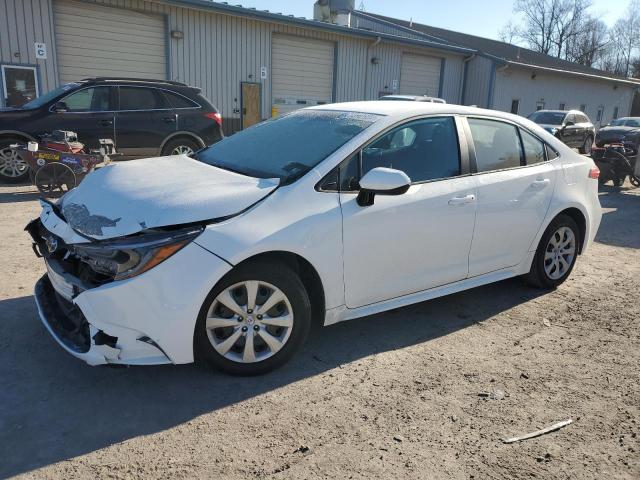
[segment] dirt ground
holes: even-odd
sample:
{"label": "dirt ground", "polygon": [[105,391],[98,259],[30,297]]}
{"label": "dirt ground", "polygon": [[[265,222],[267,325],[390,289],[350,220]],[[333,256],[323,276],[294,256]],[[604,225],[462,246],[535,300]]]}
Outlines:
{"label": "dirt ground", "polygon": [[[386,313],[321,329],[286,367],[265,377],[233,378],[187,365],[115,369],[90,367],[66,354],[46,333],[37,316],[32,295],[33,284],[43,272],[43,263],[34,257],[24,226],[40,210],[32,188],[0,186],[0,477],[53,478],[290,478],[301,479],[444,478],[451,479],[555,478],[640,479],[640,332],[640,190],[627,187],[620,191],[609,188],[600,195],[605,214],[595,245],[578,263],[571,278],[555,292],[545,293],[526,287],[515,279]],[[559,431],[517,444],[504,445],[500,438],[526,433],[570,417],[575,422]]]}

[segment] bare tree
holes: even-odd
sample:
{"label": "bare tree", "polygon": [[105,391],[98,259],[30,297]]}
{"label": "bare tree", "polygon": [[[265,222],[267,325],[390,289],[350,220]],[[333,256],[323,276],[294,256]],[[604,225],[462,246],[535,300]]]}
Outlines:
{"label": "bare tree", "polygon": [[603,60],[607,53],[610,40],[608,27],[603,21],[592,18],[587,18],[577,34],[569,38],[566,43],[564,58],[571,61],[591,67],[595,67]]}
{"label": "bare tree", "polygon": [[629,76],[632,74],[632,66],[635,53],[640,53],[640,0],[632,0],[622,18],[617,21],[612,30],[613,41],[615,48],[615,56],[620,64],[616,66],[622,75]]}

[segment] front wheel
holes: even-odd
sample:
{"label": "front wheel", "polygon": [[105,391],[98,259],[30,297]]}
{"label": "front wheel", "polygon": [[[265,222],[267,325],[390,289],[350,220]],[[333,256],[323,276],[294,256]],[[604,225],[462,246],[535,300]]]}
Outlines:
{"label": "front wheel", "polygon": [[579,250],[580,240],[579,228],[573,218],[566,215],[558,215],[551,223],[544,232],[539,244],[529,273],[522,277],[526,282],[534,286],[545,289],[554,289],[565,281],[570,274],[575,264]]}
{"label": "front wheel", "polygon": [[257,375],[266,373],[284,364],[307,339],[311,323],[311,305],[306,289],[295,272],[284,265],[272,262],[257,262],[241,266],[229,273],[211,292],[201,308],[194,335],[194,351],[196,360],[227,373],[237,375]]}
{"label": "front wheel", "polygon": [[29,177],[30,168],[26,161],[21,156],[18,152],[10,147],[13,144],[20,143],[20,140],[13,138],[2,138],[0,141],[0,181],[7,183],[20,183],[26,181]]}

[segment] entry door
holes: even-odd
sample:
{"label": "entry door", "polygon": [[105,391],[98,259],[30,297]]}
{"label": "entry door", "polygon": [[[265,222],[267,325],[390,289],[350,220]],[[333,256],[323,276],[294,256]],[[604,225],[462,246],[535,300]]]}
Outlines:
{"label": "entry door", "polygon": [[8,107],[20,107],[39,96],[35,67],[2,65],[3,93],[4,105]]}
{"label": "entry door", "polygon": [[243,82],[242,85],[241,97],[242,105],[242,129],[247,128],[261,121],[260,109],[261,103],[261,86],[257,83],[253,83]]}
{"label": "entry door", "polygon": [[[359,206],[354,193],[341,193],[340,198],[343,217],[343,257],[346,304],[350,309],[418,292],[464,279],[468,273],[468,259],[473,233],[475,214],[475,181],[470,175],[462,176],[466,168],[461,168],[454,120],[446,117],[413,121],[386,134],[362,152],[362,173],[377,167],[400,169],[405,172],[414,183],[405,194],[394,196],[376,195],[373,206]],[[349,186],[358,184],[341,172],[345,179],[341,184]]]}

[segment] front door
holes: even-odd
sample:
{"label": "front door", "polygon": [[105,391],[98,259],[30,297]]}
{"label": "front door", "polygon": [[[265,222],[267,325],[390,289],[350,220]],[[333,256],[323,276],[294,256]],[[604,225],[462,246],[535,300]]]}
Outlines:
{"label": "front door", "polygon": [[177,116],[165,98],[158,89],[148,87],[126,86],[119,86],[119,109],[116,116],[116,150],[128,158],[156,156],[160,154],[160,147],[166,138],[177,130]]}
{"label": "front door", "polygon": [[99,139],[115,139],[114,125],[115,95],[116,89],[113,87],[101,86],[84,88],[73,93],[64,98],[51,108],[52,112],[50,117],[46,117],[42,122],[36,122],[37,128],[42,134],[57,129],[69,130],[77,133],[80,142],[90,149],[99,148]]}
{"label": "front door", "polygon": [[382,136],[349,161],[350,165],[344,168],[345,172],[366,172],[375,167],[387,167],[404,171],[413,182],[406,194],[395,196],[376,195],[374,205],[363,207],[358,205],[355,193],[347,190],[357,188],[357,178],[341,180],[341,203],[343,223],[344,273],[346,305],[351,309],[417,292],[464,279],[468,273],[468,257],[473,234],[475,214],[475,190],[473,177],[465,174],[468,166],[461,166],[456,125],[452,116],[411,121]]}
{"label": "front door", "polygon": [[20,107],[39,96],[35,67],[18,66],[8,65],[2,65],[2,69],[1,73],[2,81],[4,105],[7,107]]}
{"label": "front door", "polygon": [[492,120],[469,118],[469,124],[474,143],[477,172],[476,179],[478,199],[474,236],[469,259],[469,277],[476,276],[517,265],[523,260],[530,249],[535,247],[532,243],[546,215],[555,185],[556,173],[553,163],[546,161],[546,150],[544,144],[534,136],[512,124]]}
{"label": "front door", "polygon": [[261,121],[260,111],[261,97],[261,85],[257,83],[253,83],[243,82],[242,85],[241,99],[242,107],[242,128],[245,129]]}

